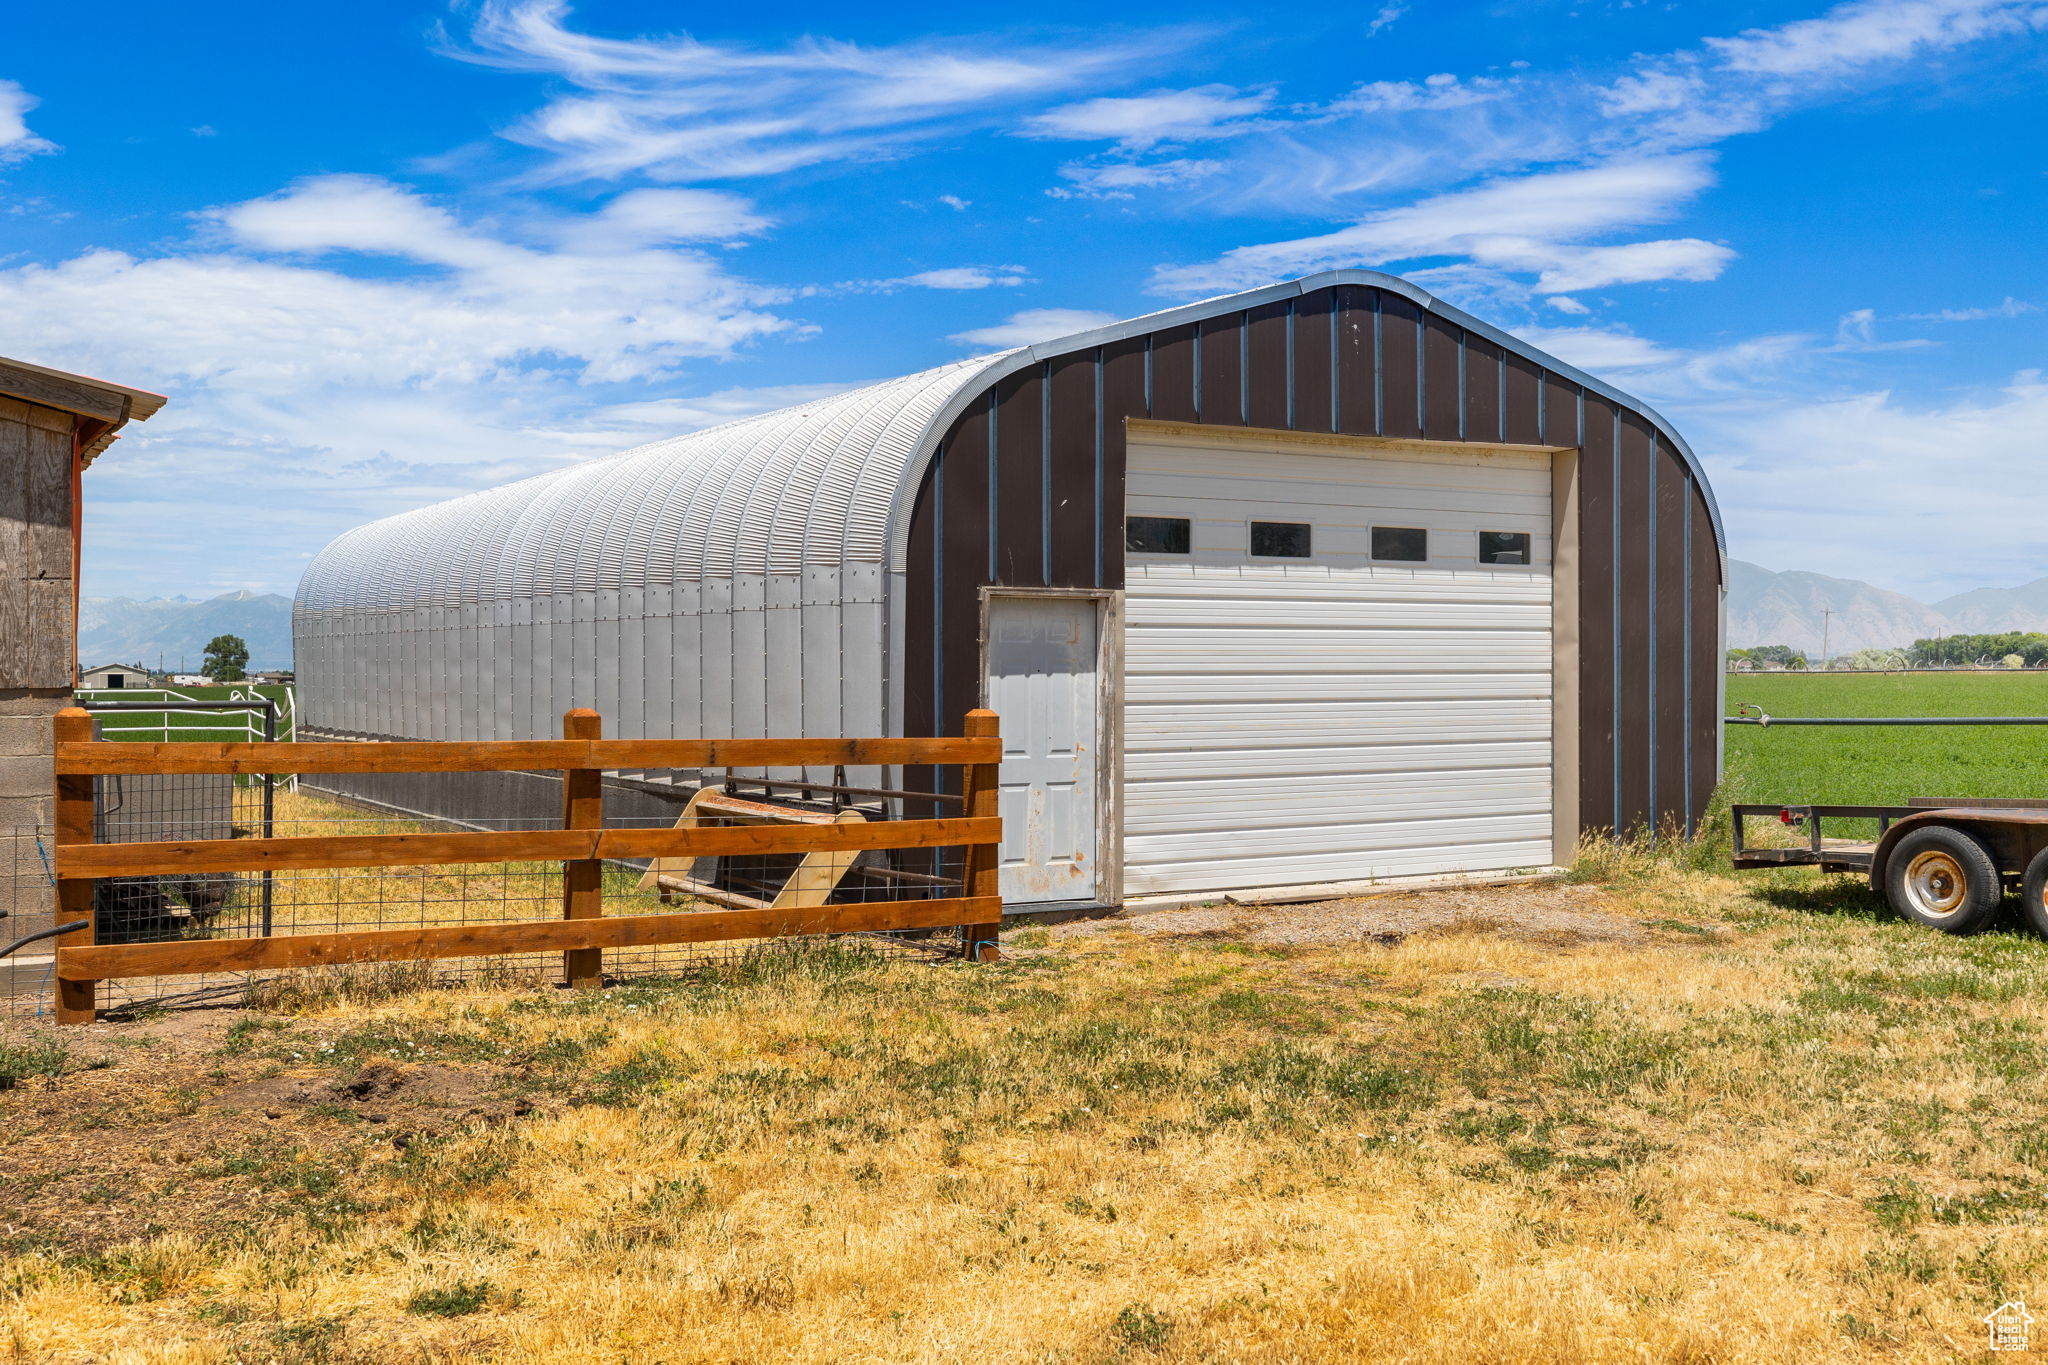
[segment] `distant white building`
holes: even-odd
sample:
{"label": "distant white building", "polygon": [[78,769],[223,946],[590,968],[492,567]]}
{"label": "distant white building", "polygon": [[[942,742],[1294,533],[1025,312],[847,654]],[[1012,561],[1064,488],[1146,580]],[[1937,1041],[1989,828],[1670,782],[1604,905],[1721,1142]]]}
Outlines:
{"label": "distant white building", "polygon": [[150,672],[140,665],[116,663],[103,665],[81,671],[78,686],[81,690],[132,688],[144,688],[151,685]]}
{"label": "distant white building", "polygon": [[201,686],[211,685],[212,680],[202,674],[182,673],[169,675],[169,684],[178,687]]}

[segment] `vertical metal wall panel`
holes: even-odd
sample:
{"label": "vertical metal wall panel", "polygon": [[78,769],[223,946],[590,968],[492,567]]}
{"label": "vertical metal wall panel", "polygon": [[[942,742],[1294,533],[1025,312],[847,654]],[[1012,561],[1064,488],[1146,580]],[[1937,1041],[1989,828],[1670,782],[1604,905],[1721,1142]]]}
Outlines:
{"label": "vertical metal wall panel", "polygon": [[938,649],[937,593],[939,588],[937,478],[924,478],[914,499],[908,549],[910,562],[922,569],[906,573],[903,591],[904,645],[900,660],[904,731],[908,734],[936,734],[936,664]]}
{"label": "vertical metal wall panel", "polygon": [[1320,290],[1293,300],[1292,336],[1293,358],[1292,429],[1310,432],[1332,432],[1334,406],[1335,326],[1336,290]]}
{"label": "vertical metal wall panel", "polygon": [[700,710],[705,735],[737,737],[747,732],[739,728],[739,718],[734,706],[735,672],[737,664],[734,629],[736,584],[729,578],[709,578],[702,583],[703,605],[700,615],[702,696]]}
{"label": "vertical metal wall panel", "polygon": [[1687,701],[1689,686],[1686,651],[1690,564],[1686,536],[1686,508],[1692,497],[1690,480],[1679,460],[1661,449],[1654,457],[1655,508],[1655,593],[1651,604],[1656,683],[1652,716],[1651,748],[1653,764],[1651,823],[1657,829],[1686,823],[1688,804],[1685,746],[1689,743]]}
{"label": "vertical metal wall panel", "polygon": [[1126,475],[1127,418],[1143,413],[1146,400],[1145,382],[1146,338],[1139,337],[1110,342],[1102,347],[1100,402],[1096,419],[1100,431],[1103,454],[1099,480],[1103,511],[1103,538],[1096,561],[1101,565],[1099,586],[1114,589],[1124,586],[1124,520]]}
{"label": "vertical metal wall panel", "polygon": [[1292,395],[1289,371],[1291,314],[1296,299],[1281,299],[1262,304],[1244,314],[1245,392],[1248,425],[1265,429],[1288,429],[1292,424],[1290,418]]}
{"label": "vertical metal wall panel", "polygon": [[1648,827],[1651,815],[1652,724],[1656,675],[1652,667],[1655,637],[1652,631],[1655,518],[1649,430],[1633,413],[1622,413],[1618,500],[1624,531],[1617,548],[1615,577],[1619,589],[1616,637],[1620,663],[1615,723],[1618,737],[1617,822],[1624,831]]}
{"label": "vertical metal wall panel", "polygon": [[1483,442],[1504,441],[1502,393],[1505,383],[1501,350],[1483,338],[1467,337],[1464,342],[1464,405],[1463,440]]}
{"label": "vertical metal wall panel", "polygon": [[1463,439],[1463,328],[1431,312],[1423,320],[1423,432],[1427,439],[1453,441]]}
{"label": "vertical metal wall panel", "polygon": [[574,679],[570,690],[558,711],[579,707],[595,708],[599,701],[597,643],[597,592],[585,590],[562,593],[560,597],[572,623],[573,665],[568,676]]}
{"label": "vertical metal wall panel", "polygon": [[1158,421],[1198,421],[1196,386],[1197,354],[1195,344],[1195,325],[1191,323],[1165,328],[1153,334],[1150,349],[1150,416]]}
{"label": "vertical metal wall panel", "polygon": [[1691,811],[1695,820],[1704,815],[1720,775],[1717,757],[1721,734],[1723,664],[1721,563],[1702,489],[1694,482],[1691,495],[1690,591],[1691,711],[1688,719],[1691,760]]}
{"label": "vertical metal wall panel", "polygon": [[545,727],[552,699],[551,686],[556,670],[554,640],[554,598],[549,595],[536,594],[528,600],[531,617],[528,652],[523,662],[523,670],[528,682],[527,709],[520,738],[539,738],[547,734]]}
{"label": "vertical metal wall panel", "polygon": [[480,608],[473,602],[452,609],[458,620],[462,650],[456,699],[450,718],[452,737],[464,741],[474,741],[481,738],[479,731],[486,719],[482,709],[489,692],[484,669],[486,641],[479,620]]}
{"label": "vertical metal wall panel", "polygon": [[[1617,570],[1614,532],[1617,521],[1614,408],[1602,397],[1589,394],[1583,397],[1583,443],[1579,465],[1580,507],[1580,779],[1582,828],[1591,831],[1615,827],[1616,660],[1615,644]],[[1580,400],[1576,395],[1571,402],[1576,413]]]}
{"label": "vertical metal wall panel", "polygon": [[[806,641],[813,634],[805,629],[804,582],[801,573],[774,573],[763,577],[764,705],[763,736],[805,734],[805,693],[813,686],[836,694],[837,641],[835,632],[818,637],[821,648],[815,656],[806,652]],[[836,671],[819,676],[814,684],[806,681],[809,668],[824,658],[830,658]]]}
{"label": "vertical metal wall panel", "polygon": [[1099,575],[1097,544],[1100,531],[1098,432],[1095,393],[1099,374],[1097,352],[1091,351],[1052,363],[1046,400],[1051,419],[1047,433],[1048,479],[1047,562],[1052,586],[1093,586]]}
{"label": "vertical metal wall panel", "polygon": [[[1504,374],[1502,412],[1502,440],[1517,444],[1543,444],[1544,440],[1541,428],[1541,388],[1543,371],[1532,359],[1506,352],[1503,357]],[[1575,433],[1572,439],[1557,444],[1577,444]]]}
{"label": "vertical metal wall panel", "polygon": [[995,578],[992,549],[989,428],[991,419],[985,405],[978,403],[958,421],[942,446],[939,522],[942,570],[937,578],[939,639],[943,651],[938,661],[936,712],[943,726],[948,716],[961,714],[979,703],[980,585]]}
{"label": "vertical metal wall panel", "polygon": [[1378,377],[1382,412],[1381,435],[1398,438],[1418,438],[1422,436],[1421,393],[1421,311],[1410,300],[1379,290],[1379,356]]}
{"label": "vertical metal wall panel", "polygon": [[1379,291],[1351,285],[1334,290],[1337,319],[1335,365],[1337,431],[1358,435],[1377,435],[1380,418],[1375,380],[1376,354],[1376,308]]}
{"label": "vertical metal wall panel", "polygon": [[764,737],[768,734],[766,672],[770,662],[767,649],[766,596],[765,575],[756,574],[735,574],[732,580],[733,598],[731,613],[731,711],[735,737]]}
{"label": "vertical metal wall panel", "polygon": [[487,740],[509,740],[517,735],[514,718],[521,693],[521,681],[516,670],[519,608],[522,604],[507,600],[498,600],[488,604],[491,614],[492,688],[487,698],[489,718],[481,737]]}
{"label": "vertical metal wall panel", "polygon": [[1197,325],[1197,345],[1199,352],[1199,417],[1205,425],[1239,426],[1244,424],[1243,313],[1208,318]]}
{"label": "vertical metal wall panel", "polygon": [[994,430],[996,482],[992,493],[997,581],[1017,585],[1045,585],[1045,469],[1042,372],[1036,367],[997,385]]}
{"label": "vertical metal wall panel", "polygon": [[673,590],[670,653],[661,663],[670,677],[672,692],[666,729],[656,732],[660,738],[719,734],[709,725],[705,712],[710,654],[705,638],[705,583],[678,584]]}

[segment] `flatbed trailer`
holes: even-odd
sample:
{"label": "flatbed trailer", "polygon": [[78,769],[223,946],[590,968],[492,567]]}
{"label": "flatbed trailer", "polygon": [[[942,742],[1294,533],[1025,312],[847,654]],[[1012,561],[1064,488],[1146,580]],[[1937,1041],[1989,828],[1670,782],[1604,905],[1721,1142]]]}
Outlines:
{"label": "flatbed trailer", "polygon": [[[2038,931],[2048,936],[2048,800],[1911,798],[1904,806],[1809,804],[1733,805],[1733,863],[1739,869],[1809,866],[1825,872],[1864,875],[1903,917],[1945,932],[1964,935],[1983,927],[1996,913],[2010,884],[2019,886],[2024,917]],[[1752,842],[1752,822],[1762,818],[1804,832],[1804,842],[1790,846]],[[1830,837],[1824,832],[1826,820],[1877,820],[1878,838]]]}

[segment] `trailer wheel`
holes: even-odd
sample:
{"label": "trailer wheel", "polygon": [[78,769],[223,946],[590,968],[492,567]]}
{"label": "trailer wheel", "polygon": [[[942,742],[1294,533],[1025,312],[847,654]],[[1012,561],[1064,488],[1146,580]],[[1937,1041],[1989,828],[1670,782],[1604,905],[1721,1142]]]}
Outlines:
{"label": "trailer wheel", "polygon": [[2048,938],[2048,848],[2031,859],[2025,873],[2022,890],[2022,912],[2027,923],[2037,933]]}
{"label": "trailer wheel", "polygon": [[1955,935],[1970,934],[1989,920],[1999,907],[2003,889],[1995,863],[1982,844],[1963,830],[1938,825],[1923,827],[1905,835],[1891,853],[1886,872],[1887,898],[1894,909],[1908,920]]}

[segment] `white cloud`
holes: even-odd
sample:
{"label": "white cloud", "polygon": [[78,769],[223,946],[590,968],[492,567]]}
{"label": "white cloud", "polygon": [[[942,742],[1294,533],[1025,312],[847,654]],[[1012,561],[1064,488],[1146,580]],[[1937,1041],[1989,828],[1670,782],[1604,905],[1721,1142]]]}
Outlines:
{"label": "white cloud", "polygon": [[724,191],[674,188],[645,188],[628,191],[613,198],[598,212],[578,220],[563,236],[580,247],[624,249],[702,241],[727,242],[757,234],[769,228],[772,221],[756,212],[752,200]]}
{"label": "white cloud", "polygon": [[1162,142],[1181,142],[1239,135],[1256,126],[1249,121],[1272,105],[1271,92],[1240,92],[1227,85],[1210,85],[1191,89],[1156,91],[1133,97],[1102,97],[1055,108],[1026,120],[1022,131],[1028,136],[1073,140],[1109,140],[1128,152],[1145,151]]}
{"label": "white cloud", "polygon": [[970,207],[970,201],[952,194],[943,194],[938,197],[938,202],[958,211],[963,211]]}
{"label": "white cloud", "polygon": [[1453,73],[1440,73],[1419,81],[1375,81],[1359,85],[1348,94],[1326,106],[1308,107],[1302,111],[1324,118],[1355,114],[1403,113],[1412,111],[1456,109],[1505,98],[1511,91],[1505,82],[1482,77],[1466,82]]}
{"label": "white cloud", "polygon": [[1175,295],[1217,293],[1309,271],[1453,255],[1500,269],[1541,272],[1539,291],[1567,292],[1647,279],[1711,279],[1735,253],[1724,247],[1692,239],[1603,246],[1582,240],[1669,218],[1713,181],[1711,164],[1701,155],[1631,159],[1516,178],[1500,178],[1466,190],[1371,214],[1357,224],[1314,237],[1237,248],[1202,266],[1163,267],[1154,273],[1154,289]]}
{"label": "white cloud", "polygon": [[1998,305],[1989,307],[1946,309],[1933,312],[1901,314],[1901,320],[1958,322],[2017,317],[2039,311],[2037,305],[2008,296]]}
{"label": "white cloud", "polygon": [[2016,36],[2048,28],[2048,10],[2033,0],[1858,0],[1837,6],[1818,18],[1794,21],[1771,29],[1751,29],[1731,38],[1708,38],[1704,44],[1729,71],[1772,77],[1808,79],[1841,75],[1879,64],[1894,63],[1994,36]]}
{"label": "white cloud", "polygon": [[1547,305],[1570,315],[1589,315],[1591,311],[1587,306],[1578,300],[1567,295],[1554,295],[1543,300]]}
{"label": "white cloud", "polygon": [[1676,367],[1685,361],[1684,355],[1623,330],[1586,327],[1568,328],[1525,327],[1517,333],[1539,348],[1594,375]]}
{"label": "white cloud", "polygon": [[1016,287],[1030,282],[1032,277],[1025,267],[1013,265],[936,268],[896,278],[851,281],[831,286],[822,286],[801,291],[806,294],[849,293],[887,293],[908,288],[918,288],[945,291],[972,291],[995,287]]}
{"label": "white cloud", "polygon": [[56,150],[55,144],[35,135],[26,124],[26,114],[41,102],[15,81],[0,79],[0,166],[37,154]]}
{"label": "white cloud", "polygon": [[1091,310],[1051,308],[1019,311],[1000,324],[953,334],[949,339],[962,345],[991,350],[1026,346],[1104,326],[1119,320],[1115,314]]}
{"label": "white cloud", "polygon": [[1138,190],[1153,190],[1192,183],[1220,173],[1225,163],[1208,159],[1174,158],[1146,163],[1115,162],[1103,163],[1070,163],[1061,167],[1059,173],[1070,184],[1048,188],[1046,193],[1053,198],[1132,199]]}
{"label": "white cloud", "polygon": [[688,36],[610,40],[571,30],[563,0],[483,0],[465,47],[451,47],[454,56],[504,69],[554,76],[575,87],[505,132],[507,137],[548,154],[548,177],[565,180],[611,179],[635,173],[662,182],[770,175],[808,165],[878,155],[979,119],[1088,85],[1175,41],[1169,33],[1143,44],[924,42],[869,47],[807,36],[778,48],[698,41]]}
{"label": "white cloud", "polygon": [[1815,396],[1749,388],[1711,402],[1666,407],[1703,456],[1732,531],[1736,555],[1776,568],[1806,567],[1881,581],[1928,598],[1988,583],[2019,582],[2043,572],[2037,504],[2010,491],[2033,486],[2048,450],[2048,381],[2038,371],[2024,371],[1998,392],[1922,407],[1884,389]]}
{"label": "white cloud", "polygon": [[1388,4],[1382,6],[1372,20],[1366,25],[1365,36],[1371,38],[1389,27],[1405,14],[1407,9],[1406,5]]}

